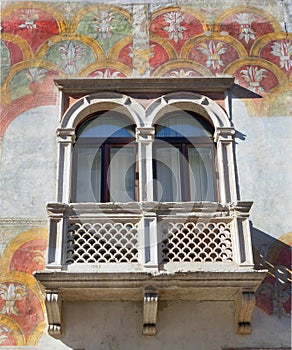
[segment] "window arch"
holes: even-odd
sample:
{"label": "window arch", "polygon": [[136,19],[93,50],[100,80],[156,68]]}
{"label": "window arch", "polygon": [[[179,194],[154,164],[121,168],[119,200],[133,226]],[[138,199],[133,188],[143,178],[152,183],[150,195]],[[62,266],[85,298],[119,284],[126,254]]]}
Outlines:
{"label": "window arch", "polygon": [[73,151],[73,159],[72,198],[74,202],[128,202],[137,200],[136,171],[136,156],[135,127],[127,117],[121,113],[116,111],[101,111],[92,115],[80,124],[76,130],[76,141]]}
{"label": "window arch", "polygon": [[154,193],[156,200],[164,202],[205,201],[215,201],[217,198],[215,175],[215,145],[213,141],[213,136],[214,130],[210,124],[199,115],[189,111],[178,110],[167,114],[160,120],[156,126],[156,132],[153,153]]}

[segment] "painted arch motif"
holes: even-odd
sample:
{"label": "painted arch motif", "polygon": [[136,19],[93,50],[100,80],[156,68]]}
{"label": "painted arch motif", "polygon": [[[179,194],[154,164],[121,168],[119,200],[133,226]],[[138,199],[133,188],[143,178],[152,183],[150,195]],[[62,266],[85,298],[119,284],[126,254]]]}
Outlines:
{"label": "painted arch motif", "polygon": [[20,7],[19,5],[14,7],[14,9],[7,15],[2,23],[2,33],[6,33],[16,35],[24,39],[30,46],[35,53],[42,43],[52,36],[56,35],[60,33],[61,29],[53,15],[44,9],[44,6],[40,7],[36,2],[35,6],[30,3],[25,3]]}
{"label": "painted arch motif", "polygon": [[252,46],[256,40],[265,35],[277,31],[282,31],[277,21],[269,14],[264,11],[260,10],[256,8],[248,7],[235,7],[225,12],[217,17],[214,22],[215,27],[220,28],[220,32],[233,37],[243,45],[249,53]]}
{"label": "painted arch motif", "polygon": [[46,250],[47,242],[47,229],[37,228],[39,229],[31,229],[22,233],[12,240],[4,252],[0,260],[2,272],[0,279],[0,346],[14,346],[36,345],[39,338],[45,328],[45,312],[43,296],[32,274],[36,270],[42,270],[44,267],[44,254]]}
{"label": "painted arch motif", "polygon": [[168,40],[178,53],[179,53],[183,45],[187,40],[191,38],[199,35],[203,33],[204,31],[203,25],[197,17],[190,12],[185,11],[178,8],[169,8],[169,9],[161,11],[157,13],[153,14],[153,19],[150,25],[150,33],[157,36]]}

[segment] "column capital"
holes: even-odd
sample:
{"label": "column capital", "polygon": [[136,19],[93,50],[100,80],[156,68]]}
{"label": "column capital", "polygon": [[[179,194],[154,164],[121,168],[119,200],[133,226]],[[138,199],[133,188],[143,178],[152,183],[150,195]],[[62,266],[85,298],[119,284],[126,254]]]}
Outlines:
{"label": "column capital", "polygon": [[229,143],[233,141],[233,138],[235,134],[235,129],[232,127],[217,127],[215,130],[214,137],[214,141],[217,142],[222,142]]}
{"label": "column capital", "polygon": [[75,133],[75,129],[73,128],[57,128],[56,132],[57,138],[59,143],[68,144],[73,144],[75,141],[76,136]]}
{"label": "column capital", "polygon": [[146,143],[150,143],[154,141],[155,133],[155,128],[153,127],[137,127],[136,130],[136,138],[137,142]]}

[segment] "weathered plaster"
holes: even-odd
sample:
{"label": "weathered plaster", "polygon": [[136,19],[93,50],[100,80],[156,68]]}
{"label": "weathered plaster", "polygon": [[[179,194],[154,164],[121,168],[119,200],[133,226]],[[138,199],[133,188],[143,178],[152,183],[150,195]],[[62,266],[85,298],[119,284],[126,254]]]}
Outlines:
{"label": "weathered plaster", "polygon": [[35,108],[24,113],[14,120],[10,125],[3,139],[3,146],[0,189],[1,207],[1,217],[40,218],[46,218],[45,205],[48,201],[54,199],[55,191],[56,167],[56,154],[57,150],[56,145],[55,131],[57,124],[57,120],[56,107],[43,107]]}
{"label": "weathered plaster", "polygon": [[[52,341],[56,350],[63,349],[64,343],[71,349],[102,350],[141,349],[145,350],[150,348],[154,350],[169,349],[179,349],[192,350],[196,348],[204,350],[219,350],[223,347],[261,347],[265,346],[272,347],[289,347],[290,341],[289,330],[289,320],[270,317],[267,323],[266,316],[261,310],[256,308],[253,320],[257,325],[255,333],[247,337],[233,334],[233,322],[232,303],[227,301],[221,302],[185,302],[178,301],[161,303],[158,312],[158,334],[154,337],[142,336],[141,326],[142,318],[142,308],[139,302],[132,302],[64,303],[64,317],[66,326],[62,345],[57,341]],[[45,336],[38,344],[49,344]],[[283,337],[278,335],[283,332]]]}
{"label": "weathered plaster", "polygon": [[281,117],[252,118],[248,116],[247,111],[243,103],[238,100],[234,100],[233,118],[236,128],[238,137],[236,139],[237,163],[240,191],[242,200],[247,200],[252,199],[254,203],[251,213],[251,219],[254,226],[270,235],[274,237],[278,237],[292,230],[291,216],[287,213],[292,213],[292,201],[291,203],[292,191],[291,177],[292,169],[292,146],[291,142],[292,126],[292,119],[285,116]]}

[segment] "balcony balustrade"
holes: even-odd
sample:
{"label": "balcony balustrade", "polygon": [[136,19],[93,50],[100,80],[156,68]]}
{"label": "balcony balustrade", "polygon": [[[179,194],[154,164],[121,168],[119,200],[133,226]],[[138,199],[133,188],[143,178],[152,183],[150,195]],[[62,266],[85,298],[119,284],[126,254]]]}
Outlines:
{"label": "balcony balustrade", "polygon": [[48,264],[46,268],[76,271],[93,271],[120,272],[167,271],[171,272],[188,271],[216,271],[221,269],[228,270],[252,268],[253,264],[248,217],[251,203],[245,202],[224,205],[216,203],[141,203],[67,204],[52,203],[47,206],[50,220],[50,242]]}
{"label": "balcony balustrade", "polygon": [[247,334],[251,332],[251,318],[255,300],[255,290],[267,272],[254,270],[249,224],[250,201],[224,204],[206,202],[196,203],[187,202],[183,203],[133,202],[131,203],[85,203],[71,204],[51,203],[46,206],[49,216],[49,246],[46,270],[35,274],[46,290],[46,305],[48,316],[50,335],[57,337],[61,336],[62,316],[62,302],[86,301],[136,301],[143,300],[143,334],[150,335],[156,334],[158,300],[212,300],[233,301],[235,308],[235,319],[238,333]]}

